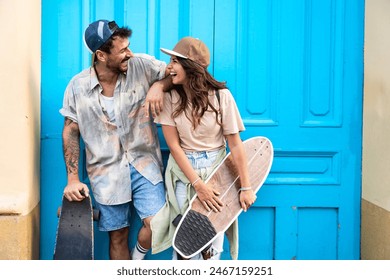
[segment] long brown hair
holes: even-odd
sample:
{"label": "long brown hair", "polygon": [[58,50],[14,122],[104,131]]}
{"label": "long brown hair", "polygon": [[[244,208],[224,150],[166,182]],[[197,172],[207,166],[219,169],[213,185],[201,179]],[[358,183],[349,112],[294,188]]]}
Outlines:
{"label": "long brown hair", "polygon": [[[182,85],[174,85],[174,88],[180,96],[179,105],[172,114],[173,119],[184,112],[186,116],[192,123],[194,129],[199,125],[202,117],[209,107],[216,113],[216,120],[219,125],[222,125],[218,119],[218,111],[210,102],[208,97],[209,93],[209,90],[217,90],[226,88],[226,82],[218,82],[207,70],[207,69],[196,63],[188,59],[177,57],[178,61],[182,66],[186,73],[186,75],[189,81],[188,85],[191,93],[190,96],[187,96]],[[188,116],[186,110],[189,106],[189,104],[192,104],[192,109],[191,116]]]}

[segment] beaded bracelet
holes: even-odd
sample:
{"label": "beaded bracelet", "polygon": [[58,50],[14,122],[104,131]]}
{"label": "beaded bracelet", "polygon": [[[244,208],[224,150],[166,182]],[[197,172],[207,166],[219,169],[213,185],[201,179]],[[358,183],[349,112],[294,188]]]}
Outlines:
{"label": "beaded bracelet", "polygon": [[253,188],[249,187],[242,187],[238,190],[241,191],[245,191],[250,190]]}
{"label": "beaded bracelet", "polygon": [[198,177],[193,183],[190,184],[194,187],[194,185],[202,178]]}

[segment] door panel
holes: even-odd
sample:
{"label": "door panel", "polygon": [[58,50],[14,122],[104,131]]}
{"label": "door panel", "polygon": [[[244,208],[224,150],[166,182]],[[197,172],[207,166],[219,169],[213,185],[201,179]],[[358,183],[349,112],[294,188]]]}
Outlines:
{"label": "door panel", "polygon": [[[264,135],[270,138],[275,147],[275,158],[270,176],[260,191],[254,209],[240,216],[240,238],[246,240],[251,238],[251,248],[260,248],[269,242],[269,233],[274,232],[274,251],[272,255],[256,251],[243,253],[256,259],[289,259],[359,259],[359,200],[356,196],[360,191],[362,81],[360,72],[362,63],[362,24],[349,24],[348,20],[352,17],[363,19],[362,14],[363,4],[349,1],[282,1],[262,1],[216,0],[215,19],[214,74],[221,79],[226,79],[236,99],[246,127],[243,138]],[[267,232],[260,230],[253,231],[253,224],[246,220],[257,221],[263,211],[267,213],[273,213],[274,222],[267,221]],[[275,227],[270,231],[271,223]],[[355,109],[349,104],[356,104]],[[355,136],[355,142],[350,141]],[[355,198],[349,199],[349,194]],[[356,70],[356,61],[359,66]]]}

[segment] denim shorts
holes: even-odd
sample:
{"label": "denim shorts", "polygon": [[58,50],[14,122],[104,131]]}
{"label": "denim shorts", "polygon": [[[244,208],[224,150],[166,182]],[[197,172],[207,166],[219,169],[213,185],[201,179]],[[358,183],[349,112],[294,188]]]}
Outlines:
{"label": "denim shorts", "polygon": [[[212,151],[190,152],[185,152],[185,153],[193,168],[198,172],[204,169],[208,168],[212,166],[216,160],[220,151],[218,150],[216,151]],[[177,181],[176,184],[175,192],[178,204],[180,209],[181,209],[187,197],[187,188],[185,184],[180,181]]]}
{"label": "denim shorts", "polygon": [[100,231],[111,231],[130,226],[131,208],[131,203],[133,203],[135,209],[141,220],[148,217],[154,216],[162,207],[165,203],[165,187],[163,182],[160,182],[155,185],[145,178],[131,165],[130,166],[132,195],[132,202],[116,205],[103,205],[95,202],[97,208],[100,212],[100,217],[98,226]]}

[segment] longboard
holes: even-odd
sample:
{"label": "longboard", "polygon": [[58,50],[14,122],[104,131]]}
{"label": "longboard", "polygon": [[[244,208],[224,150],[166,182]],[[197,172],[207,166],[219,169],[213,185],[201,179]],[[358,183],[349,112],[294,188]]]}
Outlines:
{"label": "longboard", "polygon": [[[220,193],[219,197],[223,204],[221,212],[207,211],[196,196],[191,200],[190,205],[179,222],[173,237],[173,248],[182,256],[189,259],[206,248],[212,243],[219,233],[224,232],[228,229],[231,224],[235,221],[242,211],[239,199],[240,180],[231,153],[228,153],[216,169],[211,173],[206,182],[210,182],[216,190]],[[273,160],[274,151],[271,141],[265,137],[253,137],[243,142],[247,157],[249,175],[252,189],[256,194],[265,181],[270,171]]]}
{"label": "longboard", "polygon": [[90,260],[94,259],[94,249],[93,244],[94,240],[93,231],[93,222],[95,213],[92,207],[91,198],[87,197],[79,202],[74,201],[70,202],[64,197],[63,197],[59,215],[59,221],[57,231],[54,255],[54,260]]}

